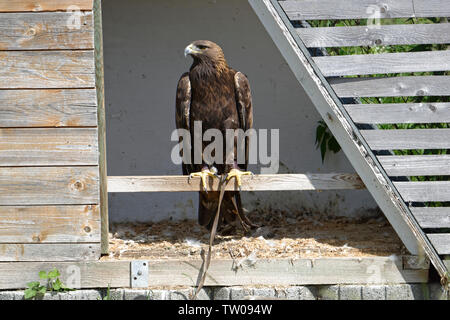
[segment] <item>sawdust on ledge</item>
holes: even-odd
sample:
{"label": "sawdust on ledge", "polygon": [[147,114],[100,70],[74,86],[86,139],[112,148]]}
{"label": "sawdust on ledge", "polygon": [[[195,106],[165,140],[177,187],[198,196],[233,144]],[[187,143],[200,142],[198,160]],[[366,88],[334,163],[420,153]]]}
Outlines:
{"label": "sawdust on ledge", "polygon": [[[248,258],[253,259],[286,258],[296,259],[305,258],[336,257],[360,257],[402,255],[407,253],[406,249],[388,222],[384,217],[360,219],[353,219],[342,217],[335,217],[319,216],[301,213],[287,213],[275,210],[268,212],[252,212],[248,214],[250,219],[262,227],[245,234],[241,228],[237,228],[233,235],[216,235],[212,253],[212,259],[237,259]],[[102,260],[135,259],[158,260],[178,260],[199,259],[202,248],[207,250],[209,239],[209,232],[198,225],[197,221],[192,220],[176,221],[167,220],[156,223],[113,223],[111,226],[109,255],[102,258]]]}

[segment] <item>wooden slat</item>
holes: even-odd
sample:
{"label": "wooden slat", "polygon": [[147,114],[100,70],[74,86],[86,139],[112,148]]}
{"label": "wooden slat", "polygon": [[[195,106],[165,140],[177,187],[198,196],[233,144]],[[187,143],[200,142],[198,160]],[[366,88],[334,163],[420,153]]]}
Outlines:
{"label": "wooden slat", "polygon": [[450,122],[450,103],[396,103],[392,104],[351,104],[343,105],[355,123],[381,124],[412,123],[441,123]]}
{"label": "wooden slat", "polygon": [[28,205],[53,205],[76,204],[98,204],[99,200],[98,171],[98,167],[4,167],[0,169],[0,204],[5,206]]}
{"label": "wooden slat", "polygon": [[407,77],[384,77],[362,78],[333,78],[329,79],[331,86],[339,97],[386,97],[409,96],[450,96],[450,76],[409,76]]}
{"label": "wooden slat", "polygon": [[441,254],[450,254],[450,234],[448,233],[446,234],[427,234],[428,237],[440,255]]}
{"label": "wooden slat", "polygon": [[403,129],[399,130],[361,130],[362,135],[369,145],[374,150],[384,150],[407,149],[445,149],[450,148],[450,129]]}
{"label": "wooden slat", "polygon": [[67,11],[70,6],[78,7],[81,10],[92,10],[93,5],[92,0],[6,0],[0,2],[0,12],[29,12],[52,11]]}
{"label": "wooden slat", "polygon": [[[60,244],[62,243],[54,244],[16,244],[0,243],[0,261],[12,261],[16,262],[21,261],[72,261],[97,260],[100,256],[100,243],[76,243]],[[21,270],[22,274],[24,274],[25,270]]]}
{"label": "wooden slat", "polygon": [[415,217],[418,221],[422,228],[450,228],[450,207],[410,207],[411,211]]}
{"label": "wooden slat", "polygon": [[58,12],[56,13],[0,13],[0,50],[36,50],[59,49],[93,49],[93,17],[92,12],[80,13],[79,17],[80,21],[79,28],[68,24],[73,14],[68,12]]}
{"label": "wooden slat", "polygon": [[394,184],[398,190],[404,200],[408,202],[417,202],[440,201],[450,201],[450,181],[431,181],[429,182],[394,182]]}
{"label": "wooden slat", "polygon": [[98,140],[96,128],[28,128],[24,129],[12,128],[0,129],[0,166],[27,166],[74,165],[98,165]]}
{"label": "wooden slat", "polygon": [[[268,191],[291,190],[326,190],[349,189],[361,189],[365,187],[362,182],[356,174],[277,174],[273,175],[268,175],[242,176],[242,191]],[[168,192],[191,191],[202,191],[200,178],[194,178],[188,183],[188,176],[108,176],[108,192]],[[210,179],[207,186],[210,191],[218,191],[218,179]],[[232,180],[227,186],[226,190],[239,190]]]}
{"label": "wooden slat", "polygon": [[450,16],[450,3],[446,0],[344,0],[296,0],[294,1],[281,1],[279,2],[291,20],[324,20],[357,19],[374,18],[376,8],[379,13],[379,18],[425,17],[445,17]]}
{"label": "wooden slat", "polygon": [[450,43],[450,24],[446,23],[440,23],[438,24],[422,24],[400,25],[382,25],[372,28],[370,26],[336,27],[298,28],[296,30],[304,42],[307,47],[336,47],[359,46],[394,45],[421,44],[443,44]]}
{"label": "wooden slat", "polygon": [[450,155],[421,155],[417,156],[413,155],[409,155],[405,156],[378,156],[378,159],[389,176],[416,176],[439,175],[450,175]]}
{"label": "wooden slat", "polygon": [[100,242],[100,218],[99,207],[95,205],[86,205],[84,206],[0,206],[0,243],[53,243],[58,242],[62,243],[67,242]]}
{"label": "wooden slat", "polygon": [[0,90],[0,128],[15,127],[73,127],[86,126],[93,127],[97,126],[96,93],[94,89],[52,89],[48,90]]}
{"label": "wooden slat", "polygon": [[94,55],[92,50],[86,51],[81,50],[79,51],[6,51],[0,52],[0,89],[17,89],[40,88],[91,88],[95,87],[95,78]]}
{"label": "wooden slat", "polygon": [[[350,283],[356,284],[423,283],[428,282],[428,267],[419,269],[403,269],[402,256],[395,260],[388,257],[360,257],[358,258],[328,258],[306,259],[271,259],[257,260],[253,267],[233,269],[233,263],[231,259],[218,260],[212,259],[205,285],[209,286],[258,285],[308,285]],[[18,289],[25,288],[28,282],[39,280],[38,273],[42,270],[49,271],[55,268],[60,271],[62,282],[74,288],[70,277],[75,269],[79,272],[80,288],[130,287],[130,261],[88,261],[86,262],[30,262],[0,263],[0,289]],[[199,272],[200,260],[161,260],[157,261],[149,261],[149,280],[150,288],[165,286],[194,286]]]}
{"label": "wooden slat", "polygon": [[322,72],[324,76],[329,77],[334,76],[378,74],[399,73],[445,71],[450,70],[450,50],[442,51],[416,52],[409,52],[377,54],[348,55],[314,57],[313,59]]}

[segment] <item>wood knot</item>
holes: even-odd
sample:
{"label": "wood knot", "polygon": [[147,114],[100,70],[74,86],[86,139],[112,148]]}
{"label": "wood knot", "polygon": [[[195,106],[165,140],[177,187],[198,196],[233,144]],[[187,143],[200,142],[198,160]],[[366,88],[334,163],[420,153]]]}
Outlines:
{"label": "wood knot", "polygon": [[84,183],[82,182],[83,181],[77,180],[73,182],[71,186],[73,190],[80,191],[84,189]]}
{"label": "wood knot", "polygon": [[26,33],[26,36],[35,36],[37,32],[35,28],[31,27],[33,28],[28,29]]}
{"label": "wood knot", "polygon": [[91,232],[91,228],[89,226],[85,226],[84,229],[84,230],[86,233],[90,233]]}
{"label": "wood knot", "polygon": [[33,242],[40,242],[41,240],[39,236],[37,235],[36,235],[32,237]]}
{"label": "wood knot", "polygon": [[433,112],[435,112],[437,109],[435,105],[430,104],[429,107],[429,109]]}
{"label": "wood knot", "polygon": [[382,39],[377,39],[374,41],[375,45],[381,45],[382,43]]}

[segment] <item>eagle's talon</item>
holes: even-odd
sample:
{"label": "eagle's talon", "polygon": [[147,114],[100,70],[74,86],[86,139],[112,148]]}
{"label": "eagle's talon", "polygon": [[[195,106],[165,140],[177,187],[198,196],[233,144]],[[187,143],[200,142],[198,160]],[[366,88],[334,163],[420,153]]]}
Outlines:
{"label": "eagle's talon", "polygon": [[252,172],[248,171],[242,171],[238,169],[231,169],[225,176],[225,180],[228,181],[232,178],[234,177],[236,180],[237,186],[239,191],[243,190],[242,189],[242,184],[241,177],[245,175],[251,175],[253,178],[254,174]]}
{"label": "eagle's talon", "polygon": [[221,177],[217,175],[217,171],[211,171],[208,169],[202,169],[202,171],[198,172],[194,172],[190,174],[188,178],[188,182],[190,182],[191,179],[195,177],[200,177],[202,185],[203,190],[206,194],[208,191],[207,185],[206,181],[207,177],[212,177],[219,178]]}

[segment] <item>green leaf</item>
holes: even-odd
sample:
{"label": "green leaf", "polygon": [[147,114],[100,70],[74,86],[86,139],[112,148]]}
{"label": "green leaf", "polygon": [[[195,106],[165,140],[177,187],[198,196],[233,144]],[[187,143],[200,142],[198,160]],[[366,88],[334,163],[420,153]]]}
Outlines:
{"label": "green leaf", "polygon": [[57,278],[52,285],[53,290],[59,291],[61,288],[61,282],[59,278]]}
{"label": "green leaf", "polygon": [[36,281],[31,282],[27,283],[27,285],[29,288],[33,288],[39,286],[40,286],[40,282]]}
{"label": "green leaf", "polygon": [[31,299],[36,296],[37,292],[37,291],[30,288],[24,291],[24,298],[28,300],[29,299]]}
{"label": "green leaf", "polygon": [[40,271],[39,274],[40,279],[47,279],[48,277],[47,273],[44,271]]}
{"label": "green leaf", "polygon": [[38,291],[39,293],[44,294],[45,294],[47,290],[45,286],[41,286]]}
{"label": "green leaf", "polygon": [[55,268],[55,269],[49,272],[48,274],[48,278],[54,279],[55,278],[59,277],[60,275],[59,271]]}

